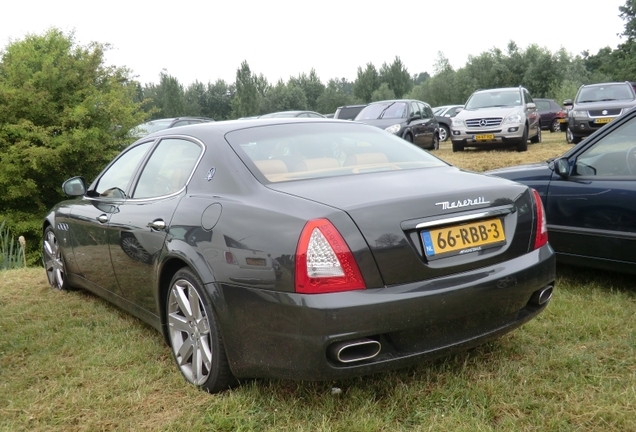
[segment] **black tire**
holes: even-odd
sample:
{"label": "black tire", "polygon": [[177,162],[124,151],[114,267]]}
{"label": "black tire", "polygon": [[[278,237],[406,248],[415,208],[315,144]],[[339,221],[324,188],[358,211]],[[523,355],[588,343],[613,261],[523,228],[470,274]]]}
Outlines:
{"label": "black tire", "polygon": [[573,144],[577,144],[581,142],[583,138],[584,137],[573,135],[572,138],[572,142]]}
{"label": "black tire", "polygon": [[551,133],[558,132],[561,130],[561,125],[558,121],[558,119],[554,119],[551,124],[550,127],[550,131]]}
{"label": "black tire", "polygon": [[434,134],[433,141],[432,150],[439,150],[440,144],[440,139],[438,135],[436,134]]}
{"label": "black tire", "polygon": [[452,142],[452,151],[455,152],[459,152],[464,151],[464,146],[462,143],[456,142]]}
{"label": "black tire", "polygon": [[[203,284],[195,273],[188,268],[183,268],[177,272],[171,280],[166,299],[166,314],[169,344],[172,350],[173,356],[182,374],[188,382],[210,393],[216,393],[227,389],[233,385],[236,381],[230,369],[217,319],[207,292],[203,288]],[[209,354],[209,358],[204,357]]]}
{"label": "black tire", "polygon": [[439,134],[440,134],[439,140],[440,142],[444,142],[447,141],[450,135],[450,131],[449,127],[443,124],[440,124]]}
{"label": "black tire", "polygon": [[413,138],[411,134],[410,133],[406,133],[404,136],[404,140],[406,140],[406,141],[411,143],[413,142]]}
{"label": "black tire", "polygon": [[530,139],[530,142],[533,143],[540,143],[542,139],[542,131],[540,127],[538,127],[538,129],[537,134]]}
{"label": "black tire", "polygon": [[63,255],[54,230],[50,225],[44,230],[42,251],[43,253],[43,261],[48,281],[52,288],[59,290],[75,290],[68,282],[66,268]]}
{"label": "black tire", "polygon": [[524,129],[523,135],[519,142],[517,143],[516,150],[519,152],[523,152],[527,151],[528,145],[528,130],[527,125]]}

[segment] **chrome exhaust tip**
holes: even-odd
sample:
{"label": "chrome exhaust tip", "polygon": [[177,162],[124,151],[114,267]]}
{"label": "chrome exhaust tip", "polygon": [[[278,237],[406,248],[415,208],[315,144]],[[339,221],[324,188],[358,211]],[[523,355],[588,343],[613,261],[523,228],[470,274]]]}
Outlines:
{"label": "chrome exhaust tip", "polygon": [[529,302],[536,305],[543,305],[547,303],[551,299],[553,291],[553,286],[548,286],[536,292],[534,292]]}
{"label": "chrome exhaust tip", "polygon": [[372,339],[364,338],[362,339],[352,340],[333,343],[329,346],[327,351],[330,358],[341,363],[351,363],[370,359],[376,357],[379,353],[381,349],[381,344],[377,341]]}

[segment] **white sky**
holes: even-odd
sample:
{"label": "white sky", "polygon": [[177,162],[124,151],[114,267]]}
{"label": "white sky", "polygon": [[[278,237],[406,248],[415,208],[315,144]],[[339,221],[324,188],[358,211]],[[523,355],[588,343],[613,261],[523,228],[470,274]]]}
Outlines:
{"label": "white sky", "polygon": [[357,77],[357,68],[371,62],[379,69],[384,62],[391,63],[398,55],[411,75],[425,71],[432,75],[434,63],[440,50],[455,69],[464,66],[470,54],[474,56],[495,47],[504,50],[511,39],[523,50],[533,43],[555,52],[562,47],[576,55],[587,49],[593,54],[605,46],[616,47],[621,41],[617,35],[624,27],[618,9],[626,0],[574,0],[565,2],[553,0],[516,1],[504,0],[325,0],[313,1],[194,0],[179,2],[132,0],[82,1],[66,0],[23,0],[3,2],[0,18],[0,52],[13,40],[20,40],[27,34],[43,34],[49,27],[56,27],[66,32],[75,31],[75,41],[83,46],[92,41],[112,44],[113,49],[107,53],[107,63],[130,68],[141,83],[158,82],[160,72],[164,69],[186,86],[196,80],[205,83],[221,79],[234,83],[237,69],[245,59],[253,72],[265,75],[271,84],[314,69],[325,84],[329,79],[344,77],[352,81]]}

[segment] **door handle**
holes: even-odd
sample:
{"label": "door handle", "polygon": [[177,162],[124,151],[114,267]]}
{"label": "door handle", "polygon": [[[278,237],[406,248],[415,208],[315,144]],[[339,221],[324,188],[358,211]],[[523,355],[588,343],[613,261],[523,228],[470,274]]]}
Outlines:
{"label": "door handle", "polygon": [[104,224],[107,223],[109,219],[107,215],[105,214],[101,214],[101,215],[97,217],[97,219],[100,223]]}
{"label": "door handle", "polygon": [[147,227],[149,227],[153,230],[160,231],[165,229],[166,225],[164,221],[160,219],[147,223]]}

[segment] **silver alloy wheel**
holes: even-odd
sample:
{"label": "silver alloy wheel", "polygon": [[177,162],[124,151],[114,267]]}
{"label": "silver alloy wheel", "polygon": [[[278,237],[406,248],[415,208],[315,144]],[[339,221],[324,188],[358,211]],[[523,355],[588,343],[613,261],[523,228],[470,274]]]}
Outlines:
{"label": "silver alloy wheel", "polygon": [[570,128],[567,128],[566,131],[566,139],[567,143],[573,143],[574,140],[572,132],[571,132]]}
{"label": "silver alloy wheel", "polygon": [[551,132],[559,132],[561,127],[560,124],[557,119],[554,119],[551,125]]}
{"label": "silver alloy wheel", "polygon": [[64,285],[66,274],[60,248],[55,234],[51,228],[46,230],[43,242],[44,264],[49,284],[56,289],[64,289],[66,285]]}
{"label": "silver alloy wheel", "polygon": [[200,386],[206,382],[211,372],[212,364],[212,344],[209,319],[198,292],[190,282],[184,279],[178,279],[171,285],[168,300],[168,329],[171,345],[178,365],[185,378],[193,384]]}
{"label": "silver alloy wheel", "polygon": [[444,142],[448,139],[448,135],[447,130],[446,128],[442,126],[439,130],[439,140],[440,142]]}

